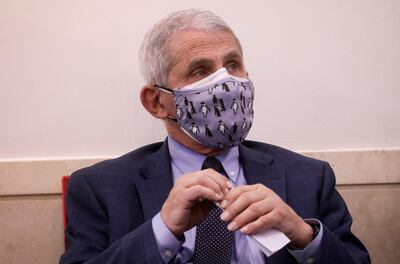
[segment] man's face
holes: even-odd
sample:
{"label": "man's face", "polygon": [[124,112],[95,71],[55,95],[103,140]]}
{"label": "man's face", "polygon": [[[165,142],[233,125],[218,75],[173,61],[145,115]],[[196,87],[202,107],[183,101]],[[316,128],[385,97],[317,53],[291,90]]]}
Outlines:
{"label": "man's face", "polygon": [[224,66],[231,75],[246,78],[247,76],[239,46],[231,33],[223,31],[209,32],[198,30],[185,30],[179,32],[172,36],[170,45],[168,50],[172,60],[171,68],[168,77],[168,86],[172,88],[185,86],[197,81],[213,73]]}
{"label": "man's face", "polygon": [[[232,34],[224,31],[209,32],[198,30],[186,30],[175,33],[171,39],[168,52],[171,57],[172,64],[168,76],[168,87],[173,88],[180,88],[200,80],[206,77],[224,66],[230,74],[238,77],[247,78],[247,73],[245,69],[241,52],[238,44]],[[202,146],[181,130],[176,122],[168,121],[166,124],[168,134],[186,146],[206,155],[213,154],[215,150]],[[161,93],[160,103],[169,115],[175,117],[176,113],[175,105],[171,94]]]}

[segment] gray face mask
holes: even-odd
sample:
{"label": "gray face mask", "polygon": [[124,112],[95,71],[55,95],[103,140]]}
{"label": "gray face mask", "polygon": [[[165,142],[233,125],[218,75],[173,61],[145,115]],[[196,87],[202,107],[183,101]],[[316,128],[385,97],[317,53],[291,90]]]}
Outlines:
{"label": "gray face mask", "polygon": [[201,145],[212,148],[226,148],[238,145],[245,139],[252,125],[254,116],[253,106],[254,98],[254,90],[252,82],[250,80],[233,76],[229,74],[225,68],[222,68],[211,75],[197,82],[181,88],[173,89],[162,87],[155,85],[156,87],[165,92],[173,94],[176,110],[177,118],[168,117],[179,123],[181,129]]}

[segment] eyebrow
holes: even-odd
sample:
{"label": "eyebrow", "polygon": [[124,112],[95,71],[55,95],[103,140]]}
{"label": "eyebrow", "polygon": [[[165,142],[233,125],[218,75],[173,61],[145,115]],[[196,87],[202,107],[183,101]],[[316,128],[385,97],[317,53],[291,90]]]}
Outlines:
{"label": "eyebrow", "polygon": [[[187,67],[187,72],[190,72],[198,67],[202,66],[205,67],[211,67],[213,63],[214,62],[210,59],[204,58],[200,58],[198,59],[194,59],[190,61]],[[242,61],[242,57],[241,53],[235,50],[229,52],[223,56],[223,60],[225,61],[235,59]]]}
{"label": "eyebrow", "polygon": [[187,71],[190,72],[198,67],[202,66],[207,67],[213,66],[211,65],[213,64],[212,60],[203,58],[199,58],[201,59],[194,59],[190,61],[187,67]]}
{"label": "eyebrow", "polygon": [[242,61],[242,54],[235,50],[231,51],[225,55],[223,57],[224,61],[233,59],[237,59]]}

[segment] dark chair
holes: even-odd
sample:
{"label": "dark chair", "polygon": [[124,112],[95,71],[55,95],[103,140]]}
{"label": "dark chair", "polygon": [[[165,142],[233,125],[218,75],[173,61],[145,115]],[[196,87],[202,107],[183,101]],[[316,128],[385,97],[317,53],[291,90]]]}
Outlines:
{"label": "dark chair", "polygon": [[62,205],[63,215],[64,233],[64,237],[65,249],[67,249],[67,242],[65,234],[65,231],[68,221],[66,207],[66,195],[67,191],[68,183],[70,176],[63,176],[61,182],[62,180]]}

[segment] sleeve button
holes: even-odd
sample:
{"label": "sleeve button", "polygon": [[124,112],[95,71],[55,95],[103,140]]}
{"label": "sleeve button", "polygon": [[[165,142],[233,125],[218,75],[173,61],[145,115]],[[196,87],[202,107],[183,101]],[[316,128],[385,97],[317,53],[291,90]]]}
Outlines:
{"label": "sleeve button", "polygon": [[165,250],[164,252],[164,256],[167,257],[171,257],[172,255],[172,251],[170,250]]}
{"label": "sleeve button", "polygon": [[314,262],[314,258],[310,257],[308,259],[307,257],[306,263],[309,264],[313,264]]}

